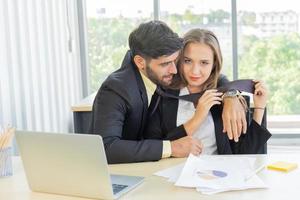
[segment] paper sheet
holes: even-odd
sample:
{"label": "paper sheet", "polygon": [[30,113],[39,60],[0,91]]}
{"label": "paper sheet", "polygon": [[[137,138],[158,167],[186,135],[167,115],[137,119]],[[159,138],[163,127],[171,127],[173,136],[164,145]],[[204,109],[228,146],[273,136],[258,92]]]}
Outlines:
{"label": "paper sheet", "polygon": [[225,187],[229,187],[233,185],[237,187],[243,183],[245,178],[250,174],[253,169],[253,166],[255,162],[255,158],[246,158],[244,159],[232,157],[231,158],[213,157],[205,156],[197,157],[193,155],[190,155],[182,171],[180,176],[175,184],[176,186],[191,187],[206,187],[216,189],[221,189]]}
{"label": "paper sheet", "polygon": [[254,157],[238,157],[230,156],[232,157],[220,156],[209,156],[205,155],[199,156],[190,155],[186,162],[158,172],[154,175],[161,176],[167,178],[171,182],[175,182],[175,186],[190,187],[194,187],[198,191],[204,194],[213,194],[226,191],[235,190],[241,190],[253,188],[267,188],[266,184],[256,175],[257,169],[261,169],[264,163],[258,160]]}

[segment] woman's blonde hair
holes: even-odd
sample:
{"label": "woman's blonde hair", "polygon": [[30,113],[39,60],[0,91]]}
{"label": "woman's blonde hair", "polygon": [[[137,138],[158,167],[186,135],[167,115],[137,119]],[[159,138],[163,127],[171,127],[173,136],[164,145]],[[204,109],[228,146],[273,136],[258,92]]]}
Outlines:
{"label": "woman's blonde hair", "polygon": [[192,29],[185,34],[183,38],[184,40],[184,45],[182,50],[181,50],[177,64],[178,73],[174,76],[171,86],[172,89],[179,89],[183,87],[187,86],[187,82],[183,74],[183,67],[182,67],[184,60],[184,51],[188,44],[193,43],[199,43],[208,45],[211,49],[212,49],[214,58],[213,63],[213,67],[211,73],[209,77],[205,82],[203,86],[202,90],[216,88],[219,75],[222,67],[222,63],[223,61],[220,46],[217,38],[215,34],[212,32],[208,30],[196,28],[197,29]]}

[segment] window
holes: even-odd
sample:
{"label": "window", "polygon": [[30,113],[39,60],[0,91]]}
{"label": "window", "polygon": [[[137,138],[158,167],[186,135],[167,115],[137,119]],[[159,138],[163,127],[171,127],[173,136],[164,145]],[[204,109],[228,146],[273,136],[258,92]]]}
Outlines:
{"label": "window", "polygon": [[227,75],[229,79],[232,79],[232,50],[231,14],[231,5],[229,0],[194,0],[184,1],[186,0],[176,1],[175,5],[173,0],[165,0],[160,2],[160,20],[165,21],[173,30],[182,35],[189,30],[193,28],[199,28],[211,30],[215,33],[219,40],[223,56],[224,63],[223,66],[223,72]]}
{"label": "window", "polygon": [[[300,83],[298,80],[300,76],[300,44],[299,21],[299,13],[300,9],[296,2],[291,0],[283,1],[250,1],[242,0],[237,2],[238,14],[239,56],[238,66],[239,72],[239,78],[247,78],[252,77],[264,80],[267,84],[270,92],[268,106],[268,125],[272,133],[283,133],[285,132],[300,133]],[[273,19],[273,16],[281,16],[279,20]],[[266,18],[271,20],[263,20]]]}
{"label": "window", "polygon": [[[89,79],[91,92],[97,91],[103,80],[113,71],[119,67],[128,48],[127,43],[129,34],[139,23],[154,19],[153,13],[159,13],[159,19],[166,22],[173,30],[182,35],[188,30],[196,27],[208,29],[214,32],[218,37],[224,58],[223,73],[231,79],[236,76],[232,66],[238,66],[238,78],[255,78],[264,80],[267,84],[270,92],[268,106],[268,126],[272,133],[300,133],[300,83],[298,79],[300,75],[300,25],[299,18],[300,8],[294,0],[278,1],[272,1],[220,0],[165,0],[161,1],[153,0],[140,1],[136,0],[123,1],[111,0],[86,0],[88,23],[88,54],[90,75]],[[232,38],[232,20],[237,22],[237,38]],[[237,17],[233,19],[231,2],[237,2]],[[233,55],[232,42],[238,40],[238,55]],[[159,6],[154,8],[153,3],[158,2]],[[238,63],[232,59],[236,56],[238,57]]]}
{"label": "window", "polygon": [[128,48],[128,37],[130,32],[140,23],[152,19],[153,11],[153,2],[150,0],[143,1],[131,0],[124,1],[112,0],[107,1],[101,0],[87,0],[86,3],[88,26],[87,24],[88,44],[88,55],[90,75],[89,79],[90,83],[90,91],[93,92],[97,91],[103,81],[107,76],[109,74],[120,67],[123,58]]}

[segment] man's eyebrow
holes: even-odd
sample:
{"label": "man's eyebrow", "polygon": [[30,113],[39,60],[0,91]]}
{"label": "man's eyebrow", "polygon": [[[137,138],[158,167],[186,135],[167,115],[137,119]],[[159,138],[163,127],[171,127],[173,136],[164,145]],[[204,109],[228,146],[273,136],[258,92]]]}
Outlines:
{"label": "man's eyebrow", "polygon": [[177,61],[175,60],[171,60],[173,61],[167,61],[159,63],[159,65],[167,64],[173,62]]}

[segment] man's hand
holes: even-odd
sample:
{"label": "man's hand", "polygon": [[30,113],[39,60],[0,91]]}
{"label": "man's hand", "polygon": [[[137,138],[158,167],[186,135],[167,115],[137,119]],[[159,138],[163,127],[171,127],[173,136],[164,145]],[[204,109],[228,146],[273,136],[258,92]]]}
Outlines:
{"label": "man's hand", "polygon": [[241,134],[241,132],[246,133],[247,129],[247,123],[246,119],[245,110],[243,106],[239,100],[238,97],[228,97],[223,99],[223,111],[222,115],[223,125],[223,133],[227,132],[228,137],[231,141],[233,138],[235,142],[238,142],[239,137]]}
{"label": "man's hand", "polygon": [[186,157],[191,153],[197,156],[198,155],[202,152],[202,148],[203,148],[201,141],[190,136],[186,136],[179,139],[175,140],[171,142],[171,149],[172,151],[171,156],[176,157]]}

